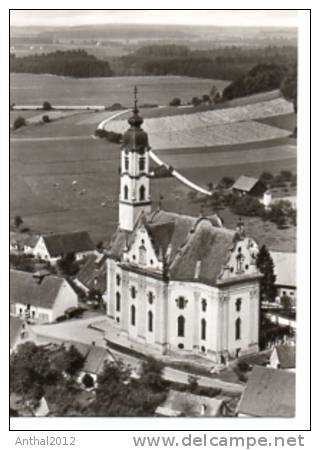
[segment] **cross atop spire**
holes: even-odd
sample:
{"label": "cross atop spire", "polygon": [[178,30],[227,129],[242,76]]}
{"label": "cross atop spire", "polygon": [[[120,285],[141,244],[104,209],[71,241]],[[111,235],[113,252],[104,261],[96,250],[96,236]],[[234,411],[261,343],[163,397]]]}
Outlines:
{"label": "cross atop spire", "polygon": [[143,122],[143,120],[139,115],[138,103],[138,99],[137,97],[138,91],[137,86],[134,86],[134,92],[133,90],[134,96],[134,107],[132,111],[133,113],[132,117],[130,117],[128,121],[132,128],[139,128]]}
{"label": "cross atop spire", "polygon": [[137,99],[138,90],[137,86],[134,86],[134,107],[133,111],[136,115],[139,111],[138,106],[138,97]]}

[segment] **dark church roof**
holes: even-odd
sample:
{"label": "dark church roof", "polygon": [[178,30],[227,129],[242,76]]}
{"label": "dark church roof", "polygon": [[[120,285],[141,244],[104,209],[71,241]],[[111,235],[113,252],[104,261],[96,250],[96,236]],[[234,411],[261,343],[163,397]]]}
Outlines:
{"label": "dark church roof", "polygon": [[137,89],[135,86],[135,103],[133,111],[133,115],[129,118],[128,122],[131,127],[124,133],[123,140],[123,147],[131,151],[146,149],[149,149],[148,136],[146,132],[141,128],[143,121],[142,117],[139,114],[139,110],[137,104]]}
{"label": "dark church roof", "polygon": [[111,242],[108,255],[114,259],[121,260],[124,249],[130,247],[140,226],[144,225],[151,239],[155,251],[160,260],[165,255],[169,278],[177,280],[198,280],[210,283],[215,283],[234,245],[235,232],[221,227],[221,221],[218,216],[204,217],[194,217],[161,210],[157,210],[139,221],[132,233],[118,229]]}

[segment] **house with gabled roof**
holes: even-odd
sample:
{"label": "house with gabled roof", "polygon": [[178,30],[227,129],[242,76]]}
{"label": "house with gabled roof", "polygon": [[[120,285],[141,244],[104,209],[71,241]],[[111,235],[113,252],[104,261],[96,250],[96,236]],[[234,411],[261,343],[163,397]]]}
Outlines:
{"label": "house with gabled roof", "polygon": [[241,195],[248,195],[256,197],[262,197],[267,190],[267,188],[262,181],[254,177],[250,177],[245,175],[241,175],[235,182],[232,186],[231,189],[235,192]]}
{"label": "house with gabled roof", "polygon": [[10,311],[12,315],[18,317],[23,320],[40,323],[49,323],[55,321],[56,318],[64,314],[65,310],[69,308],[78,306],[78,300],[77,295],[71,286],[64,278],[51,275],[44,276],[27,272],[10,269]]}
{"label": "house with gabled roof", "polygon": [[47,260],[51,263],[55,263],[63,257],[69,254],[74,254],[77,260],[81,260],[86,256],[94,252],[95,248],[94,244],[88,232],[86,231],[76,231],[74,232],[49,234],[49,235],[40,236],[33,252],[34,256],[43,260]]}
{"label": "house with gabled roof", "polygon": [[281,369],[289,371],[295,371],[296,363],[296,349],[295,345],[278,345],[274,347],[271,353],[270,358],[269,366],[274,368]]}
{"label": "house with gabled roof", "polygon": [[130,129],[124,134],[121,155],[119,214],[119,225],[107,249],[107,272],[106,307],[107,315],[121,336],[139,343],[161,353],[177,352],[186,357],[192,354],[202,355],[218,363],[224,363],[230,358],[256,351],[258,347],[259,303],[259,284],[261,275],[256,265],[258,246],[252,238],[246,235],[242,221],[238,225],[236,230],[225,229],[218,215],[196,217],[163,210],[161,206],[156,209],[152,209],[148,136],[141,127],[143,120],[140,116],[136,101],[133,114],[129,121]]}
{"label": "house with gabled roof", "polygon": [[295,373],[285,371],[280,369],[268,368],[260,366],[254,366],[248,380],[247,385],[238,404],[237,413],[239,417],[295,417]]}

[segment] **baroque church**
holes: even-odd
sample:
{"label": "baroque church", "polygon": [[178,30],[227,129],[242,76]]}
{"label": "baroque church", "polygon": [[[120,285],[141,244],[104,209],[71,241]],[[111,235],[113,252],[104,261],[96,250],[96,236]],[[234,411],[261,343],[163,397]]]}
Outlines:
{"label": "baroque church", "polygon": [[161,206],[153,210],[151,200],[148,135],[141,127],[143,120],[139,114],[136,97],[132,116],[128,121],[130,126],[124,135],[121,150],[120,194],[119,199],[119,225],[108,247],[106,308],[108,318],[113,321],[120,334],[130,341],[143,344],[156,353],[166,354],[171,353],[185,355],[202,355],[216,363],[225,363],[228,359],[258,350],[259,326],[259,282],[261,275],[256,266],[257,245],[254,240],[246,236],[242,222],[233,230],[226,229],[217,215],[196,217],[163,210]]}

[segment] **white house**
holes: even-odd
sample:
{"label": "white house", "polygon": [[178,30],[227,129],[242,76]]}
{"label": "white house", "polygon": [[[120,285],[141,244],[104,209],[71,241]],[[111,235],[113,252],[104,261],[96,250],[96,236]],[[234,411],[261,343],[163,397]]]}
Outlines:
{"label": "white house", "polygon": [[292,304],[295,305],[296,297],[296,253],[284,252],[274,252],[270,252],[270,253],[274,263],[274,271],[276,278],[277,296],[280,298],[284,296],[288,296],[292,300]]}
{"label": "white house", "polygon": [[49,261],[51,263],[55,263],[64,256],[70,254],[74,254],[77,260],[80,260],[95,251],[95,247],[88,232],[86,231],[78,231],[74,232],[40,236],[37,243],[34,248],[33,252],[34,256],[40,259]]}
{"label": "white house", "polygon": [[63,315],[65,310],[71,307],[77,307],[78,303],[77,295],[68,282],[63,278],[51,275],[45,276],[38,276],[32,273],[15,270],[10,270],[10,314],[33,322],[48,323],[53,322],[59,316]]}
{"label": "white house", "polygon": [[148,136],[141,128],[142,121],[136,105],[132,116],[129,120],[130,128],[124,135],[121,157],[119,212],[119,226],[111,241],[107,258],[107,277],[106,304],[107,316],[111,319],[121,335],[161,353],[177,352],[186,357],[192,354],[201,354],[215,362],[224,363],[229,359],[246,353],[255,352],[258,348],[259,306],[259,281],[261,275],[256,266],[257,245],[254,240],[246,236],[242,222],[238,224],[237,230],[229,230],[223,227],[218,216],[196,217],[164,211],[160,208],[152,211],[149,166],[149,149]]}

